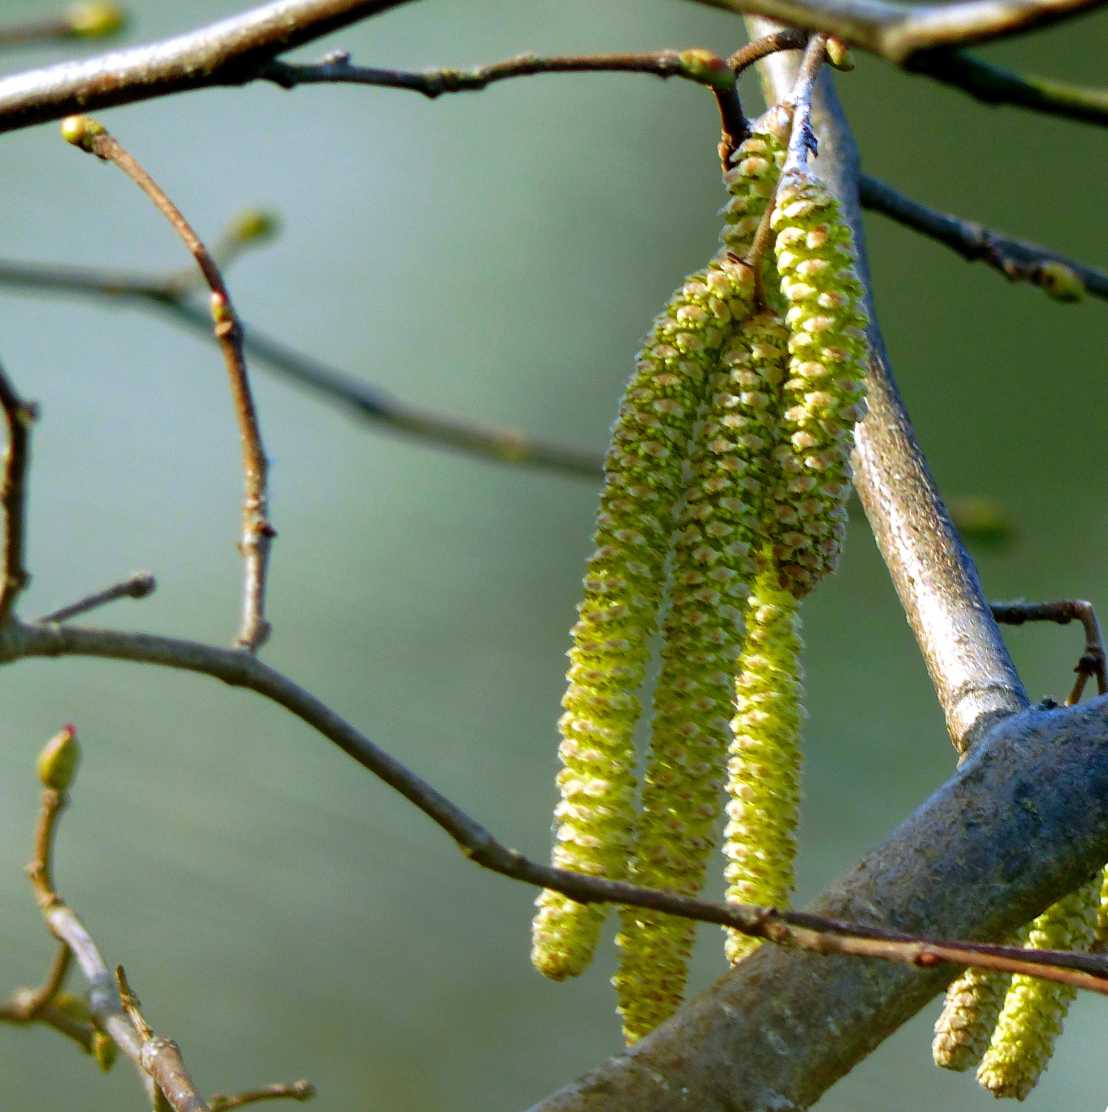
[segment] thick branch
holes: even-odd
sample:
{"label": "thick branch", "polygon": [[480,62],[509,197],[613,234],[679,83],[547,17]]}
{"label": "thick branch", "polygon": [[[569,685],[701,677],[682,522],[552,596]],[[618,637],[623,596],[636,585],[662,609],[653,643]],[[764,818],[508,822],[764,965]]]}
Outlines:
{"label": "thick branch", "polygon": [[0,133],[70,115],[153,98],[176,92],[252,80],[262,66],[278,55],[363,19],[399,6],[408,0],[275,0],[244,13],[156,44],[141,46],[79,62],[70,62],[18,74],[0,81]]}
{"label": "thick branch", "polygon": [[1050,285],[1050,270],[1044,270],[1044,264],[1055,263],[1070,270],[1089,294],[1108,299],[1108,273],[1077,261],[1037,244],[1008,237],[974,222],[927,207],[873,177],[862,174],[859,178],[860,199],[863,207],[881,214],[950,248],[968,261],[982,261],[1013,281],[1025,280],[1044,287],[1057,297]]}
{"label": "thick branch", "polygon": [[699,0],[709,6],[740,13],[763,16],[789,25],[829,34],[881,56],[898,65],[906,65],[917,52],[937,47],[966,45],[1011,36],[1088,11],[1099,6],[1104,0],[965,0],[959,3],[933,4],[894,3],[887,0]]}
{"label": "thick branch", "polygon": [[[903,930],[998,938],[1086,880],[1108,855],[1108,814],[1102,805],[1108,785],[1108,699],[1071,711],[1027,711],[995,726],[954,777],[844,879],[831,887],[810,909],[822,915],[880,923]],[[821,957],[766,946],[633,1048],[535,1107],[543,1112],[628,1112],[696,1109],[700,1112],[781,1112],[805,1108],[936,994],[953,975],[950,967],[919,971],[842,957]]]}

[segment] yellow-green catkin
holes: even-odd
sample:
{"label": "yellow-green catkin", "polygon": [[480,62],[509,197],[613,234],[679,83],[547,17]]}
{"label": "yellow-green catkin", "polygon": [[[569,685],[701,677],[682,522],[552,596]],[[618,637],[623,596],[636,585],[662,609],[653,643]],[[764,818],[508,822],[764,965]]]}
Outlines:
{"label": "yellow-green catkin", "polygon": [[[803,715],[800,623],[797,598],[782,586],[774,561],[766,559],[749,600],[746,619],[746,643],[738,663],[736,685],[736,714],[731,724],[733,736],[727,768],[728,816],[724,842],[726,897],[729,901],[766,906],[785,906],[794,885],[795,839],[799,808],[800,726]],[[724,952],[732,963],[738,962],[759,945],[759,940],[728,929]]]}
{"label": "yellow-green catkin", "polygon": [[[943,1009],[935,1025],[932,1047],[933,1060],[936,1066],[953,1071],[966,1071],[979,1063],[989,1043],[1012,979],[1011,974],[970,967],[948,986]],[[1021,935],[1005,939],[1005,945],[1022,945],[1026,937],[1025,930]]]}
{"label": "yellow-green catkin", "polygon": [[[725,223],[720,237],[726,248],[739,259],[747,255],[770,200],[774,194],[786,156],[789,124],[789,116],[780,109],[774,108],[755,124],[750,136],[742,142],[732,157],[732,166],[723,178],[731,197],[723,212]],[[767,252],[766,266],[775,274],[772,255]],[[775,292],[776,282],[772,280],[766,283],[768,293]]]}
{"label": "yellow-green catkin", "polygon": [[1095,941],[1101,949],[1108,947],[1108,866],[1105,866],[1100,875],[1100,883],[1096,925],[1095,930]]}
{"label": "yellow-green catkin", "polygon": [[[608,453],[593,555],[588,562],[584,598],[578,608],[560,728],[562,769],[557,779],[562,798],[555,811],[554,865],[580,873],[618,879],[626,874],[635,826],[636,763],[632,735],[640,710],[639,697],[661,601],[665,566],[697,414],[732,322],[749,315],[753,284],[749,269],[722,259],[688,279],[655,322],[625,394]],[[532,961],[539,971],[557,980],[582,972],[590,959],[608,907],[579,904],[551,890],[540,894],[533,929]]]}
{"label": "yellow-green catkin", "polygon": [[789,306],[785,319],[791,332],[789,377],[785,383],[782,416],[783,441],[776,452],[781,474],[769,514],[775,524],[774,555],[784,585],[799,598],[807,594],[822,577],[835,569],[845,534],[846,505],[851,479],[849,454],[853,441],[853,427],[864,411],[864,379],[868,349],[862,287],[856,272],[851,230],[841,215],[838,201],[823,182],[804,171],[787,171],[782,178],[771,222],[775,235],[775,251],[782,292]]}
{"label": "yellow-green catkin", "polygon": [[[977,1072],[978,1082],[995,1096],[1022,1100],[1031,1092],[1051,1058],[1056,1039],[1061,1034],[1064,1017],[1077,990],[1072,987],[1017,974],[1013,978],[989,1046]],[[1031,924],[1027,942],[1029,948],[1085,951],[1094,939],[1102,878],[1098,877],[1094,881],[1079,888],[1050,907]]]}
{"label": "yellow-green catkin", "polygon": [[[733,696],[735,660],[742,642],[742,613],[757,571],[756,558],[762,539],[762,493],[768,483],[778,400],[787,357],[787,332],[774,314],[762,313],[745,322],[730,340],[710,381],[709,396],[686,498],[677,529],[670,580],[670,605],[665,621],[661,671],[654,697],[650,754],[644,780],[637,841],[629,875],[636,884],[693,895],[699,892],[716,834]],[[682,998],[696,924],[644,908],[621,909],[620,970],[614,979],[626,1041],[635,1042],[675,1011]]]}

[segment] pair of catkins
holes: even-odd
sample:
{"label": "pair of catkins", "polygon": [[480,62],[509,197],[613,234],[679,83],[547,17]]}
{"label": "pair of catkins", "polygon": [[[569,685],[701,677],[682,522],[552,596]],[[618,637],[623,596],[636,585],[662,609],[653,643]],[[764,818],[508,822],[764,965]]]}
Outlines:
{"label": "pair of catkins", "polygon": [[[777,108],[762,119],[731,160],[723,254],[684,282],[654,324],[625,393],[608,452],[595,538],[575,627],[563,707],[553,863],[573,871],[691,895],[700,891],[717,828],[724,780],[728,797],[724,850],[729,900],[766,905],[785,904],[791,892],[798,802],[800,697],[798,602],[835,566],[843,539],[853,426],[862,414],[866,323],[849,230],[829,189],[805,169],[784,169],[791,113]],[[635,1042],[671,1014],[681,1002],[695,926],[688,921],[645,909],[621,911],[620,970],[614,979],[626,1041]],[[580,904],[548,889],[538,898],[531,959],[543,974],[558,980],[580,973],[590,962],[608,907]],[[650,749],[640,794],[633,739],[652,642],[667,591],[660,675],[654,692]],[[725,950],[733,963],[748,954],[758,941],[729,931]],[[752,245],[768,208],[774,246],[761,260]]]}

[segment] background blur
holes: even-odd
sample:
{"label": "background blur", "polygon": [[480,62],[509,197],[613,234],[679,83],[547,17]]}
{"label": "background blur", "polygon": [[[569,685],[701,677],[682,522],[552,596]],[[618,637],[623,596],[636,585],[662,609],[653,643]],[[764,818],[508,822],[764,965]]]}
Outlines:
{"label": "background blur", "polygon": [[[0,780],[0,991],[39,979],[53,951],[20,870],[29,855],[38,794],[32,763],[41,743],[66,720],[78,723],[86,757],[59,840],[59,885],[112,961],[123,961],[155,1027],[179,1039],[196,1078],[209,1092],[304,1076],[319,1084],[319,1109],[520,1109],[618,1049],[610,944],[579,983],[547,984],[528,965],[530,890],[467,865],[430,822],[282,710],[207,679],[123,664],[69,659],[5,668]],[[673,288],[716,250],[721,201],[714,103],[700,87],[639,76],[536,77],[430,103],[416,94],[356,87],[250,88],[206,91],[104,113],[102,118],[160,180],[202,234],[211,238],[246,204],[281,212],[283,234],[233,267],[230,285],[244,319],[407,400],[600,452],[639,339]],[[521,851],[547,854],[564,654],[594,513],[595,483],[468,459],[362,424],[254,367],[273,479],[272,663],[307,686]],[[158,573],[157,595],[105,609],[95,621],[229,643],[236,624],[241,565],[234,547],[241,482],[224,370],[213,343],[137,308],[1,290],[3,361],[22,392],[43,407],[34,442],[28,616],[55,607],[142,566]],[[974,549],[992,597],[1086,596],[1104,606],[1104,304],[1061,305],[873,217],[868,227],[879,311],[900,382],[943,492],[998,497],[1018,521],[1008,549]],[[842,572],[805,606],[810,717],[798,902],[806,900],[879,840],[950,774],[954,762],[927,679],[864,521],[855,522]],[[870,171],[929,203],[1105,264],[1102,137],[1092,127],[994,108],[861,57],[857,72],[837,77]],[[725,53],[741,43],[739,22],[692,4],[578,0],[427,2],[357,26],[299,53],[306,60],[343,46],[361,63],[410,67],[488,62],[523,50],[589,52],[703,45]],[[119,172],[73,152],[50,125],[4,136],[0,254],[17,259],[161,269],[188,261],[166,225]],[[142,1099],[126,1063],[108,1077],[49,1030],[0,1030],[0,1105],[7,1111],[141,1108]],[[825,1097],[826,1111],[993,1107],[971,1079],[934,1070],[928,1048],[937,1002]],[[1102,1109],[1108,1096],[1102,1048],[1106,1002],[1079,1000],[1051,1069],[1027,1108]],[[1084,81],[1102,80],[1103,16],[988,50],[988,58]],[[1076,629],[1015,629],[1009,638],[1032,695],[1064,695],[1081,643]],[[135,1],[129,43],[162,37],[244,9],[247,0]],[[701,988],[724,970],[718,931],[704,927],[692,979]],[[76,48],[7,52],[7,72],[82,53]],[[6,0],[4,20],[44,13],[47,3]]]}

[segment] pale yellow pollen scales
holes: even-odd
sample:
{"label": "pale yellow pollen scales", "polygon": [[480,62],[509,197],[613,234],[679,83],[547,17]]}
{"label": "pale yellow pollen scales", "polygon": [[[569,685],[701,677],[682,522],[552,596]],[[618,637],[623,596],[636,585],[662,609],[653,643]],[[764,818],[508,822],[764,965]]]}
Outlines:
{"label": "pale yellow pollen scales", "polygon": [[[701,889],[708,857],[715,842],[733,696],[733,669],[742,641],[741,615],[757,569],[755,555],[762,542],[762,491],[768,483],[774,419],[762,400],[779,392],[787,356],[787,332],[772,314],[750,318],[731,339],[711,380],[701,435],[678,528],[670,579],[670,605],[665,622],[661,672],[654,696],[650,752],[644,782],[637,840],[628,878],[636,884],[694,895]],[[695,923],[640,908],[621,910],[621,961],[615,984],[627,1042],[634,1042],[670,1015],[682,1000]]]}
{"label": "pale yellow pollen scales", "polygon": [[[639,697],[661,601],[665,565],[670,550],[674,508],[682,496],[683,476],[696,417],[731,322],[748,315],[753,283],[747,268],[723,259],[687,279],[655,322],[627,388],[609,447],[595,538],[573,636],[567,686],[560,723],[562,771],[557,779],[562,798],[555,815],[554,865],[588,875],[619,879],[626,875],[635,825],[636,762],[632,736],[640,710]],[[551,890],[540,894],[533,930],[532,962],[540,972],[557,980],[577,974],[589,964],[608,907],[579,904]]]}
{"label": "pale yellow pollen scales", "polygon": [[[766,559],[749,600],[746,619],[746,643],[737,665],[736,706],[727,772],[728,818],[724,839],[726,898],[732,902],[778,907],[787,905],[794,884],[795,836],[799,810],[800,728],[803,715],[800,623],[796,596],[782,587],[774,562]],[[739,962],[760,944],[759,940],[728,929],[724,950],[731,963]]]}
{"label": "pale yellow pollen scales", "polygon": [[862,287],[855,270],[852,234],[832,193],[823,182],[803,171],[791,171],[782,179],[771,221],[781,291],[789,307],[785,318],[790,331],[790,369],[784,388],[781,443],[775,453],[780,472],[767,515],[784,526],[774,538],[774,556],[788,589],[801,598],[836,567],[845,533],[845,504],[851,481],[849,457],[854,425],[864,413],[864,381],[868,349]]}
{"label": "pale yellow pollen scales", "polygon": [[[1014,975],[991,1040],[977,1073],[978,1082],[996,1097],[1023,1099],[1031,1092],[1052,1056],[1055,1042],[1062,1030],[1064,1016],[1077,991],[1072,987],[1022,975]],[[1052,905],[1031,924],[1027,942],[1028,948],[1086,951],[1094,940],[1098,916],[1102,878],[1099,874],[1096,878]]]}

